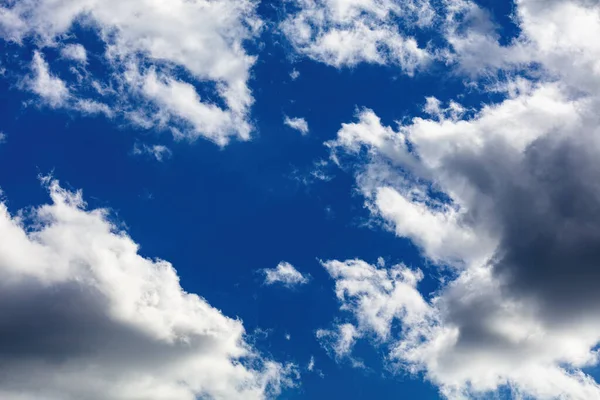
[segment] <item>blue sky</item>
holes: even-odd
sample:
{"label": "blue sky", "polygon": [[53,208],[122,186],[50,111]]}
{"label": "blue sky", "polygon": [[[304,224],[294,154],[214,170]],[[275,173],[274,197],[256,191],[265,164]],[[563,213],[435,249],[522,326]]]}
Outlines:
{"label": "blue sky", "polygon": [[[18,371],[0,379],[1,398],[222,399],[325,399],[600,398],[600,386],[595,380],[600,321],[596,315],[600,193],[594,182],[598,153],[599,47],[582,40],[600,32],[600,6],[580,0],[552,0],[543,11],[535,1],[403,0],[176,1],[171,5],[161,0],[115,2],[19,0],[0,2],[0,133],[0,183],[4,207],[0,229],[7,243],[0,247],[0,270],[5,278],[0,341],[0,369]],[[147,348],[122,355],[134,333]],[[304,118],[309,132],[302,132],[284,123],[285,118]],[[276,266],[289,262],[296,276],[277,275]],[[18,376],[21,367],[32,373]]]}

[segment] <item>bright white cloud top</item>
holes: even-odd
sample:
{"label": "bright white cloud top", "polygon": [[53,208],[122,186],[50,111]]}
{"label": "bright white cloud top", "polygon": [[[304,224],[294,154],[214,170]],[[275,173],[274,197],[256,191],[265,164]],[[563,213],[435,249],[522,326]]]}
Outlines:
{"label": "bright white cloud top", "polygon": [[304,275],[300,272],[290,263],[282,261],[275,268],[262,270],[265,277],[264,283],[267,285],[280,284],[289,288],[309,283],[309,277]]}
{"label": "bright white cloud top", "polygon": [[87,210],[80,192],[72,193],[61,188],[56,181],[45,180],[53,202],[34,209],[20,217],[10,216],[4,203],[0,204],[0,265],[2,302],[0,351],[3,360],[0,381],[0,396],[4,399],[133,399],[194,399],[207,396],[216,399],[262,399],[278,393],[282,385],[289,384],[290,367],[262,358],[244,339],[244,327],[239,320],[228,318],[197,295],[182,291],[175,269],[167,261],[146,259],[138,254],[138,245],[108,220],[108,211],[101,209]]}
{"label": "bright white cloud top", "polygon": [[[248,0],[189,1],[177,0],[166,3],[160,0],[71,1],[35,0],[24,0],[0,6],[0,34],[6,40],[20,42],[28,38],[39,40],[42,49],[34,55],[33,68],[37,70],[38,89],[60,81],[46,79],[52,76],[47,64],[43,63],[43,48],[63,40],[76,24],[96,29],[99,37],[107,46],[103,55],[106,68],[112,69],[110,81],[98,76],[80,75],[87,77],[80,82],[74,80],[69,88],[63,87],[62,92],[72,91],[71,99],[57,93],[50,100],[47,92],[35,91],[50,101],[52,106],[79,109],[78,105],[90,88],[98,89],[93,99],[108,106],[115,113],[145,127],[169,128],[173,133],[192,139],[202,135],[220,145],[226,144],[232,136],[247,141],[252,128],[247,116],[253,98],[247,83],[255,58],[245,52],[242,41],[253,38],[263,24],[255,13],[255,2]],[[201,97],[193,85],[200,82],[213,82],[220,104]],[[63,56],[81,63],[86,52],[80,45],[68,44],[63,49]],[[148,106],[140,107],[122,105],[140,96],[150,102]],[[181,66],[189,75],[189,79],[180,78],[172,66]]]}

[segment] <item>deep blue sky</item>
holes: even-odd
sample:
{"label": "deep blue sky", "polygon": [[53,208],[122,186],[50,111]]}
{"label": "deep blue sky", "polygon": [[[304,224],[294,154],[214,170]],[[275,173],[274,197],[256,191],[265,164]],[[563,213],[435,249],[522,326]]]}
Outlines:
{"label": "deep blue sky", "polygon": [[[447,74],[441,66],[409,78],[393,67],[360,64],[353,68],[337,69],[290,54],[289,44],[280,35],[265,29],[260,41],[261,48],[250,84],[255,100],[251,115],[257,129],[251,142],[233,142],[222,149],[206,140],[176,142],[164,133],[135,129],[100,116],[92,117],[27,104],[34,96],[18,89],[9,75],[0,80],[0,131],[7,133],[7,141],[0,146],[0,184],[12,212],[47,202],[47,192],[39,185],[38,174],[52,174],[66,187],[83,190],[90,207],[107,207],[140,246],[142,255],[170,260],[176,268],[186,291],[198,293],[227,315],[241,318],[249,334],[258,328],[271,331],[267,339],[257,338],[256,347],[280,361],[288,360],[305,367],[312,354],[325,379],[314,373],[304,373],[300,388],[285,392],[281,398],[332,399],[438,399],[437,389],[418,378],[390,374],[381,363],[384,350],[359,343],[356,353],[365,360],[368,370],[352,368],[347,362],[335,363],[315,340],[315,329],[330,327],[339,313],[332,282],[318,260],[360,258],[374,263],[380,255],[391,264],[401,262],[413,267],[428,268],[413,246],[378,226],[365,226],[370,215],[355,192],[353,175],[330,164],[324,169],[333,179],[328,182],[314,180],[303,184],[318,160],[328,160],[329,153],[323,142],[334,138],[342,122],[352,121],[358,106],[374,108],[385,124],[393,124],[395,120],[420,115],[425,96],[434,95],[443,100],[467,93],[464,104],[490,101],[479,93],[465,92],[461,78]],[[312,283],[294,290],[264,286],[258,270],[275,267],[282,259],[291,263],[301,272],[311,274]],[[167,144],[174,154],[164,162],[131,153],[135,143]],[[507,16],[512,7],[484,1],[508,37],[516,33]],[[305,117],[311,130],[306,137],[282,124],[284,115]],[[92,34],[82,30],[77,37],[92,53],[95,41]],[[35,46],[27,43],[17,51],[29,60]],[[259,8],[265,18],[277,18],[266,3]],[[435,291],[435,281],[426,281],[422,288]],[[293,68],[301,73],[294,82],[289,75]]]}

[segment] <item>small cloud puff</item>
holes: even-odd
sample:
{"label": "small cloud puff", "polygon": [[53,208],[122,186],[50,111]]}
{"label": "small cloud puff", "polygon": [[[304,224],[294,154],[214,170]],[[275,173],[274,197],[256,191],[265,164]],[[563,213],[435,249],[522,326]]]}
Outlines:
{"label": "small cloud puff", "polygon": [[265,285],[271,285],[276,283],[280,283],[287,287],[292,287],[309,283],[309,276],[304,275],[294,268],[294,266],[287,262],[281,261],[276,268],[270,269],[263,269],[262,271],[265,276]]}
{"label": "small cloud puff", "polygon": [[293,129],[298,130],[303,135],[304,135],[308,134],[309,130],[308,124],[306,120],[303,118],[291,118],[287,116],[285,116],[284,120],[284,124],[288,126]]}
{"label": "small cloud puff", "polygon": [[85,64],[87,61],[87,52],[85,48],[80,44],[66,44],[61,50],[61,55],[63,58],[71,60]]}
{"label": "small cloud puff", "polygon": [[149,146],[145,144],[139,145],[141,144],[135,143],[133,150],[133,155],[141,155],[146,154],[154,157],[157,161],[161,162],[167,158],[170,158],[172,154],[171,150],[167,147],[163,145],[155,145]]}

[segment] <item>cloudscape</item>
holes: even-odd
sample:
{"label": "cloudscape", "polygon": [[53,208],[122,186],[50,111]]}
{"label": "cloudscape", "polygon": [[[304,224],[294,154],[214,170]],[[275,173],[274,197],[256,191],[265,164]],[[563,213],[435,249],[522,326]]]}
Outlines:
{"label": "cloudscape", "polygon": [[59,400],[476,399],[600,399],[600,174],[600,3],[593,0],[4,0],[0,2],[0,396],[1,400]]}

